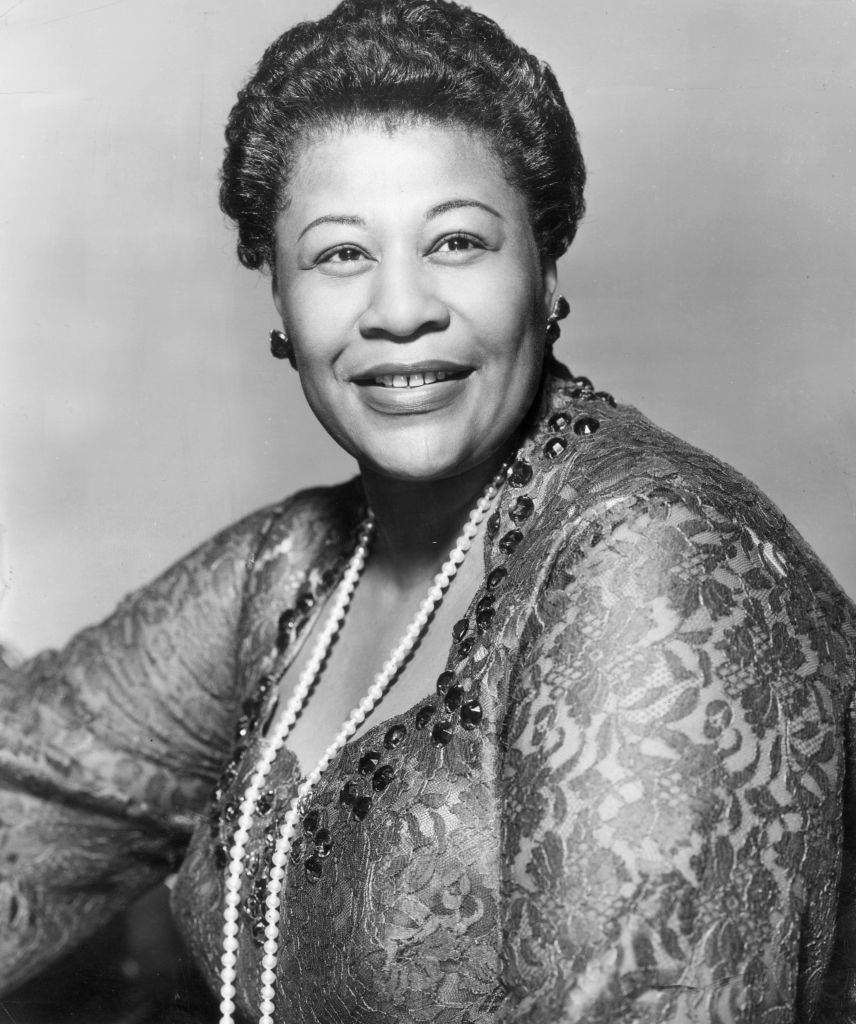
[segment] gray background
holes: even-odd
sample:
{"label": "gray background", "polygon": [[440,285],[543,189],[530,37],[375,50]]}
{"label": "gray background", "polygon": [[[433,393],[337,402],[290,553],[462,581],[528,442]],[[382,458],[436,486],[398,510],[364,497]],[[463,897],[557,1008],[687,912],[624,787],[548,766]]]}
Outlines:
{"label": "gray background", "polygon": [[[267,279],[239,268],[233,254],[234,236],[215,207],[221,128],[235,92],[266,43],[295,20],[327,10],[327,4],[262,0],[0,0],[0,345],[0,520],[4,524],[2,636],[25,652],[62,641],[75,629],[106,614],[118,598],[223,525],[308,483],[334,481],[353,469],[311,419],[290,369],[267,355],[266,333],[275,323]],[[724,458],[758,483],[787,513],[851,593],[856,592],[856,345],[855,81],[856,5],[850,0],[554,0],[480,0],[475,6],[498,19],[516,39],[553,63],[577,121],[590,170],[589,213],[560,274],[574,310],[557,349],[573,368],[684,437]]]}

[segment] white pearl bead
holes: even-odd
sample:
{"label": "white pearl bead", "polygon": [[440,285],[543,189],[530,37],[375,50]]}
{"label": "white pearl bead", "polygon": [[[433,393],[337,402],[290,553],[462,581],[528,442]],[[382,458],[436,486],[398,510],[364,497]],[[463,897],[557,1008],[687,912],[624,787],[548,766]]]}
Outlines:
{"label": "white pearl bead", "polygon": [[[259,1024],[274,1024],[274,990],[279,942],[280,896],[297,819],[305,807],[306,799],[326,768],[382,698],[386,688],[397,676],[463,561],[505,474],[504,466],[485,491],[468,517],[461,534],[407,629],[359,705],[353,710],[316,766],[300,786],[278,837],[268,881],[259,1005]],[[373,513],[369,514],[360,532],[358,544],[338,586],[329,615],[272,737],[262,741],[262,751],[240,805],[237,829],[233,838],[226,880],[221,978],[223,999],[220,1005],[220,1024],[233,1024],[234,1004],[231,1000],[238,948],[237,932],[244,855],[263,783],[305,703],[344,619],[355,588],[364,567],[375,526]]]}
{"label": "white pearl bead", "polygon": [[225,999],[233,999],[236,993],[236,990],[233,984],[229,983],[224,983],[220,989],[221,996]]}

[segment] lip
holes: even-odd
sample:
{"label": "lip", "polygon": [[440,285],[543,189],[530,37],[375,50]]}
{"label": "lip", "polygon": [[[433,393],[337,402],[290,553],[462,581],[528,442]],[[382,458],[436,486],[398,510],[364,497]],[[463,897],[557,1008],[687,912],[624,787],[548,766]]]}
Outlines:
{"label": "lip", "polygon": [[[418,387],[407,387],[369,386],[369,382],[362,384],[355,381],[357,394],[361,402],[374,412],[386,415],[422,415],[439,411],[450,406],[459,399],[467,387],[468,380],[472,372],[472,368],[466,368],[469,372],[427,385]],[[429,371],[410,370],[412,373]]]}
{"label": "lip", "polygon": [[400,362],[385,362],[372,365],[349,375],[348,380],[353,383],[360,384],[373,384],[377,377],[388,375],[401,375],[405,376],[428,372],[432,373],[443,372],[449,374],[469,373],[474,369],[473,365],[458,363],[453,361],[432,359],[418,361],[410,363]]}

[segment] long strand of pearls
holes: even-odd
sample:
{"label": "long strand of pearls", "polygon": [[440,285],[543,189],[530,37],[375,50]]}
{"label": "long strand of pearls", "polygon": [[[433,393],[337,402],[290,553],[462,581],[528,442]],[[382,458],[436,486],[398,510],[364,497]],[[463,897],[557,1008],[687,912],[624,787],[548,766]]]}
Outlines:
{"label": "long strand of pearls", "polygon": [[[477,502],[451,552],[434,579],[415,616],[362,699],[353,710],[310,774],[302,781],[281,826],[274,850],[267,888],[263,953],[260,979],[259,1024],[274,1024],[275,975],[279,942],[280,909],[285,870],[299,819],[311,792],[327,768],[380,701],[410,655],[463,561],[505,476],[507,465],[503,465]],[[234,1024],[239,909],[244,857],[255,809],[267,775],[307,700],[344,618],[366,561],[375,523],[370,513],[360,532],[358,542],[340,583],[330,613],[291,698],[271,737],[266,741],[241,802],[227,868],[220,982],[220,1024]]]}

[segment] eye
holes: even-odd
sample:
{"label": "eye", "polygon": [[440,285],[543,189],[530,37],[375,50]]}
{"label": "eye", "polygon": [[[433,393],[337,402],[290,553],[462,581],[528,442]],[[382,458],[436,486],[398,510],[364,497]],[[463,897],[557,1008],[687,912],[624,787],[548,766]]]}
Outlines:
{"label": "eye", "polygon": [[438,242],[434,249],[435,252],[447,253],[456,252],[470,252],[476,250],[481,250],[485,248],[484,244],[473,236],[461,233],[456,233],[445,237]]}
{"label": "eye", "polygon": [[323,272],[340,276],[344,276],[355,273],[363,269],[362,265],[370,258],[363,250],[353,245],[340,245],[322,253],[315,262],[315,266]]}

